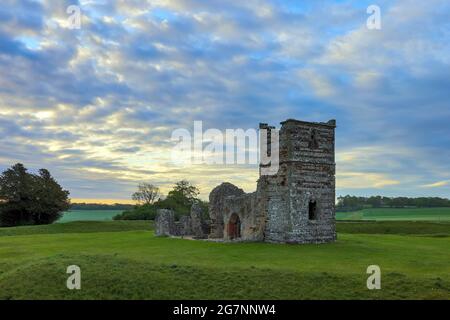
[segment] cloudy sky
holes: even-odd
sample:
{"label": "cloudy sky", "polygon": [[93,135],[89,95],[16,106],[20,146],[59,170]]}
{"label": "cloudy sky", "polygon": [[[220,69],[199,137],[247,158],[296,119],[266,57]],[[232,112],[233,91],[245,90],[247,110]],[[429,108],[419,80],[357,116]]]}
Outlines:
{"label": "cloudy sky", "polygon": [[[175,181],[185,178],[198,185],[205,199],[213,186],[223,181],[235,183],[248,191],[254,191],[258,172],[256,166],[176,166],[171,162],[172,132],[178,128],[192,129],[194,120],[203,121],[203,128],[257,128],[259,121],[277,125],[288,117],[317,122],[337,119],[337,194],[427,196],[450,197],[450,5],[448,0],[411,1],[407,0],[336,1],[266,0],[227,1],[223,0],[119,0],[115,1],[3,0],[0,6],[0,170],[20,161],[33,171],[41,167],[48,168],[74,199],[128,199],[138,182],[147,181],[159,185],[165,192]],[[381,30],[369,30],[366,25],[367,6],[377,4],[381,10]],[[79,5],[82,18],[80,29],[72,29],[66,9],[71,5]]]}

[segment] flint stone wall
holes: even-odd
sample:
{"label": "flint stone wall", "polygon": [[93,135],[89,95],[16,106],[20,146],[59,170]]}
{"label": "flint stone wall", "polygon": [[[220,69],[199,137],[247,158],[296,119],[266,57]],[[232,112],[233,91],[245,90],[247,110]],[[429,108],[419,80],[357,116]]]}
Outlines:
{"label": "flint stone wall", "polygon": [[203,209],[199,204],[195,203],[191,206],[190,221],[191,234],[196,238],[207,238],[209,233],[209,223],[204,218],[204,214]]}
{"label": "flint stone wall", "polygon": [[158,209],[155,221],[155,234],[158,236],[191,236],[195,238],[207,238],[209,231],[209,222],[204,219],[203,209],[197,204],[192,204],[190,216],[181,216],[177,222],[175,218],[175,214],[172,210],[164,209]]}
{"label": "flint stone wall", "polygon": [[177,233],[173,235],[180,236],[187,236],[192,235],[192,226],[191,228],[192,221],[190,216],[181,216],[179,220],[175,222],[176,226],[176,230],[174,231]]}
{"label": "flint stone wall", "polygon": [[174,234],[177,233],[177,228],[175,224],[175,214],[172,210],[164,209],[159,209],[158,208],[157,213],[155,220],[155,234],[158,236],[169,236]]}
{"label": "flint stone wall", "polygon": [[[317,123],[294,120],[283,121],[280,131],[280,148],[279,169],[276,175],[260,176],[255,193],[247,194],[237,187],[229,183],[225,183],[215,188],[210,195],[210,213],[212,225],[210,237],[229,239],[227,226],[234,212],[240,218],[240,240],[294,243],[320,243],[334,241],[336,237],[335,220],[335,130],[336,124],[334,120],[324,123]],[[309,214],[311,203],[315,203],[314,218],[310,218]],[[267,129],[269,137],[273,127],[261,123],[260,128]]]}
{"label": "flint stone wall", "polygon": [[[230,239],[229,230],[236,236],[236,228],[238,228],[239,240],[293,243],[320,243],[334,241],[336,237],[335,218],[335,130],[336,124],[334,120],[324,123],[307,122],[295,120],[288,120],[281,123],[279,153],[279,168],[277,174],[259,177],[256,192],[247,194],[241,189],[229,183],[223,183],[212,190],[209,197],[209,206],[210,224],[204,220],[200,206],[193,204],[190,217],[184,217],[179,221],[175,221],[173,212],[169,210],[159,210],[156,222],[156,235],[191,235],[197,238],[205,238],[209,233],[209,238]],[[262,123],[260,127],[268,130],[268,137],[274,128]],[[235,224],[235,215],[237,215],[239,223]]]}
{"label": "flint stone wall", "polygon": [[263,208],[264,200],[258,192],[241,194],[240,196],[229,196],[224,199],[223,214],[223,219],[225,227],[224,230],[224,239],[229,241],[230,237],[226,224],[230,221],[232,214],[237,214],[240,220],[240,240],[247,241],[263,241],[264,239],[265,220],[266,216],[265,212]]}
{"label": "flint stone wall", "polygon": [[[265,236],[267,242],[318,243],[328,242],[336,240],[335,218],[335,120],[327,123],[315,123],[292,120],[283,121],[280,133],[280,168],[277,175],[266,177],[266,187],[268,199],[268,212]],[[309,208],[312,201],[316,203],[316,214],[314,219],[309,219]]]}
{"label": "flint stone wall", "polygon": [[225,198],[232,196],[241,196],[245,194],[243,190],[230,183],[226,182],[218,186],[212,190],[209,196],[209,211],[211,226],[210,231],[209,238],[224,238],[224,230],[226,223],[224,219],[225,203]]}

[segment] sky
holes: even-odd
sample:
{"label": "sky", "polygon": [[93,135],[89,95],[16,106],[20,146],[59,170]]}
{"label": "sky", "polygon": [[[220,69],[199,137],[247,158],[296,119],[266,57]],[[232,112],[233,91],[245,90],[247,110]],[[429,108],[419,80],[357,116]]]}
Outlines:
{"label": "sky", "polygon": [[[224,181],[231,182],[250,192],[255,190],[258,170],[256,165],[176,165],[171,161],[172,133],[177,128],[192,129],[194,121],[202,121],[204,129],[257,128],[260,122],[276,125],[288,118],[324,122],[336,118],[337,195],[435,196],[450,197],[450,4],[448,0],[294,1],[142,0],[112,1],[2,0],[0,11],[0,171],[19,161],[33,172],[42,167],[49,169],[61,185],[70,191],[73,200],[100,201],[126,201],[141,181],[158,185],[165,194],[177,180],[187,179],[200,188],[202,198],[206,199],[212,188]],[[380,8],[381,29],[369,29],[367,7],[373,3]],[[67,7],[77,5],[81,11],[80,29],[71,28]]]}

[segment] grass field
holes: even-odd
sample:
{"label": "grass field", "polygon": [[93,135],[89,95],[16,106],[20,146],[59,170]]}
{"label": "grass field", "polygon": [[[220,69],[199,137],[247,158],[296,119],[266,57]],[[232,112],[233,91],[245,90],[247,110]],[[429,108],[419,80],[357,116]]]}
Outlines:
{"label": "grass field", "polygon": [[[336,215],[337,220],[362,220],[385,221],[402,221],[406,220],[411,221],[450,221],[450,208],[408,208],[406,209],[399,208],[365,209],[360,211],[343,213],[339,211]],[[121,210],[70,210],[72,211],[65,212],[62,218],[57,222],[60,223],[79,221],[111,221],[114,216],[121,213]]]}
{"label": "grass field", "polygon": [[63,216],[58,221],[58,223],[70,222],[75,221],[111,221],[114,216],[123,212],[122,210],[71,210],[66,212],[65,212]]}
{"label": "grass field", "polygon": [[[108,222],[76,222],[46,226],[7,228],[0,229],[0,299],[282,299],[450,299],[450,223],[440,222],[338,222],[338,242],[324,245],[287,245],[260,243],[222,243],[155,237],[150,223],[146,221],[112,221]],[[69,291],[66,287],[66,267],[73,264],[80,265],[82,272],[82,290]],[[380,265],[382,272],[382,289],[369,291],[366,287],[366,267],[373,264]]]}
{"label": "grass field", "polygon": [[365,209],[353,212],[337,212],[335,217],[339,220],[365,220],[388,221],[406,221],[404,220],[413,221],[450,221],[450,208],[378,208],[376,209]]}

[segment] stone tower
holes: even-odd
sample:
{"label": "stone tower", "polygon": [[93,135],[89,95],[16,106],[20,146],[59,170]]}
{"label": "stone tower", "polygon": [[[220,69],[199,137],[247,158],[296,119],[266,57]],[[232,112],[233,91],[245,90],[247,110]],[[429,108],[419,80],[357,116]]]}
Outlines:
{"label": "stone tower", "polygon": [[259,198],[263,201],[266,213],[264,240],[270,242],[315,243],[329,242],[336,240],[335,221],[335,130],[336,124],[335,120],[331,120],[326,123],[307,122],[289,119],[283,122],[279,133],[280,139],[279,170],[276,175],[261,176],[258,183]]}
{"label": "stone tower", "polygon": [[[278,146],[273,144],[277,140],[271,141],[270,137],[278,137],[274,127],[260,123],[260,129],[268,130],[261,133],[267,133],[267,155],[276,164],[261,165],[256,191],[252,193],[246,193],[241,189],[229,183],[223,183],[212,190],[209,199],[209,207],[210,225],[208,237],[214,239],[246,241],[260,241],[290,243],[323,243],[336,240],[335,217],[335,133],[336,123],[334,119],[325,123],[300,121],[290,119],[281,123]],[[206,235],[206,228],[194,228],[202,215],[191,215],[190,219],[174,222],[173,213],[161,211],[157,220],[157,234],[183,235],[192,234],[198,229],[202,236]]]}

